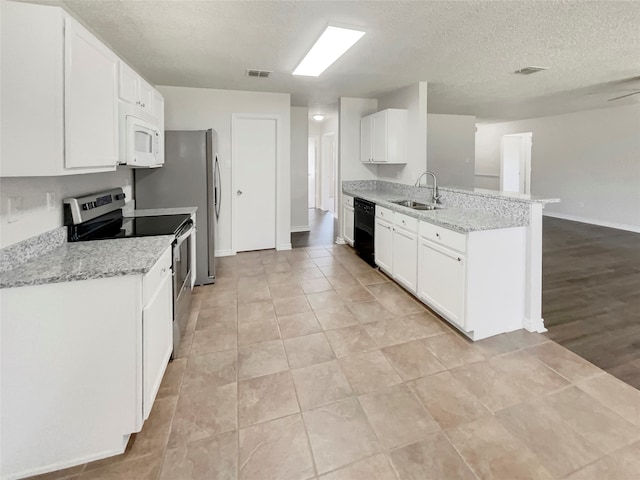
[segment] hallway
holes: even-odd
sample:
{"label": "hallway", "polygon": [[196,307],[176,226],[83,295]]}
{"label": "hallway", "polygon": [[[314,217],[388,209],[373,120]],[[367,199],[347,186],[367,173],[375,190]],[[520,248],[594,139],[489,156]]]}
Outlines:
{"label": "hallway", "polygon": [[331,212],[315,208],[309,208],[309,220],[310,232],[296,232],[291,234],[291,242],[293,248],[297,248],[315,246],[326,246],[334,244],[338,231],[338,222]]}

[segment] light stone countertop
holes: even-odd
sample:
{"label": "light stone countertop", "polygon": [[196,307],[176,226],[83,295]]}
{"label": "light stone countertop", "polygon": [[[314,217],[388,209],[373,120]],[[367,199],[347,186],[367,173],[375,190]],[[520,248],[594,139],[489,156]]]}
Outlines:
{"label": "light stone countertop", "polygon": [[424,211],[418,210],[393,204],[388,200],[399,200],[408,199],[407,195],[402,195],[374,190],[353,190],[343,187],[343,193],[368,200],[382,207],[437,225],[464,233],[468,232],[528,226],[528,222],[521,217],[500,216],[468,209],[449,207],[442,205],[443,209]]}
{"label": "light stone countertop", "polygon": [[153,266],[175,239],[173,235],[126,238],[65,243],[51,251],[36,257],[0,275],[0,288],[8,288],[85,280],[130,275],[142,275],[150,271]]}

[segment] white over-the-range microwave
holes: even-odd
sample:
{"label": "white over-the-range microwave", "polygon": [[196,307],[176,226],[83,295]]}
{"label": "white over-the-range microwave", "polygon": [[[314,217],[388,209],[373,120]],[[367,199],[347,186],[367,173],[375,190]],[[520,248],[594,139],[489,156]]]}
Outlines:
{"label": "white over-the-range microwave", "polygon": [[146,168],[161,167],[164,163],[163,146],[163,132],[156,119],[150,115],[146,115],[132,105],[120,103],[119,109],[120,163],[131,167]]}

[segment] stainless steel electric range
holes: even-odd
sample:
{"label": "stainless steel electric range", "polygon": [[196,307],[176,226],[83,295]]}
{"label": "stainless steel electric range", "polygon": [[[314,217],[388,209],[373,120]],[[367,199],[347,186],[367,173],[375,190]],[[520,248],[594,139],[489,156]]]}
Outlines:
{"label": "stainless steel electric range", "polygon": [[191,292],[192,243],[189,238],[196,232],[190,214],[161,215],[138,217],[127,217],[123,215],[122,208],[125,204],[125,195],[121,187],[82,196],[64,199],[64,222],[68,229],[68,241],[73,242],[164,235],[174,235],[172,268],[173,284],[174,334],[173,343],[175,352],[184,333],[189,315],[191,300]]}

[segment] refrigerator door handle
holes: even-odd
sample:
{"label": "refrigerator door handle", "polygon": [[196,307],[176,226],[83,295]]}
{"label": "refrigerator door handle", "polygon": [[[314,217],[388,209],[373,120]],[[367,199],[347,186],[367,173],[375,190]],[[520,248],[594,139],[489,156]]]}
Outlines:
{"label": "refrigerator door handle", "polygon": [[219,219],[220,210],[221,202],[221,184],[219,164],[217,154],[215,158],[214,179],[214,188],[215,194],[214,198],[216,219]]}

